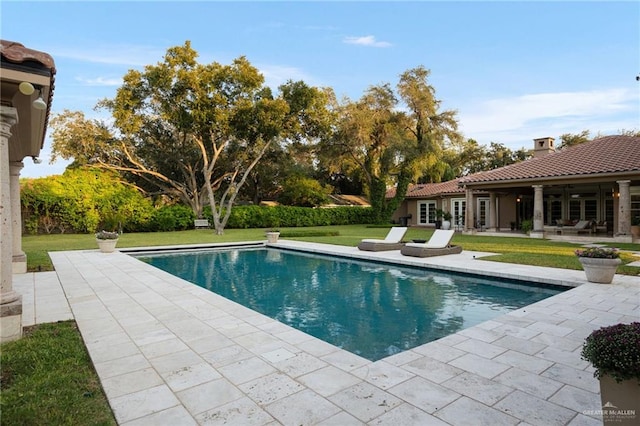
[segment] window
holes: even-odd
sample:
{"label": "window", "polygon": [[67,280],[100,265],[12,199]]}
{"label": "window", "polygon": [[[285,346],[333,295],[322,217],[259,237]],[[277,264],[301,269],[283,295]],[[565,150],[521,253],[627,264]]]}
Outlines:
{"label": "window", "polygon": [[591,219],[599,220],[598,209],[598,201],[595,193],[585,193],[579,194],[571,194],[569,202],[569,219],[574,220],[593,220]]}
{"label": "window", "polygon": [[477,214],[478,222],[477,226],[484,227],[488,226],[489,219],[490,199],[488,198],[478,198],[478,207]]}
{"label": "window", "polygon": [[466,204],[466,200],[462,198],[458,199],[452,199],[451,203],[452,223],[458,227],[463,226],[465,222]]}
{"label": "window", "polygon": [[418,211],[417,218],[418,216],[418,224],[420,225],[435,224],[436,218],[436,201],[422,201],[417,203]]}
{"label": "window", "polygon": [[630,188],[631,204],[630,215],[631,219],[631,223],[634,223],[634,218],[640,217],[640,186],[634,186]]}

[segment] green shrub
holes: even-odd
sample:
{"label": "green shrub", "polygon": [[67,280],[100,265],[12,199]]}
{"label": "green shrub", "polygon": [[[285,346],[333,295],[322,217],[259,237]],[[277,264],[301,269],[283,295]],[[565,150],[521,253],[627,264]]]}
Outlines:
{"label": "green shrub", "polygon": [[366,207],[309,208],[305,207],[281,206],[270,207],[258,206],[234,206],[226,228],[235,229],[286,227],[302,227],[359,224],[372,223],[373,218],[372,208]]}
{"label": "green shrub", "polygon": [[334,189],[328,185],[322,186],[317,180],[309,178],[297,176],[293,176],[285,181],[283,185],[282,191],[278,197],[278,201],[283,204],[290,206],[311,207],[317,207],[327,203],[329,200],[329,195]]}
{"label": "green shrub", "polygon": [[526,233],[530,232],[533,228],[533,221],[529,219],[527,220],[523,220],[521,224],[521,230],[525,233]]}
{"label": "green shrub", "polygon": [[133,187],[122,183],[116,174],[91,168],[73,168],[66,170],[64,174],[42,178],[21,180],[21,199],[23,215],[23,222],[28,233],[94,233],[97,229],[122,230],[140,230],[151,215],[152,203]]}
{"label": "green shrub", "polygon": [[153,232],[162,231],[169,231],[184,230],[193,228],[195,216],[190,208],[183,205],[171,205],[169,206],[163,206],[155,210],[148,224],[148,230]]}

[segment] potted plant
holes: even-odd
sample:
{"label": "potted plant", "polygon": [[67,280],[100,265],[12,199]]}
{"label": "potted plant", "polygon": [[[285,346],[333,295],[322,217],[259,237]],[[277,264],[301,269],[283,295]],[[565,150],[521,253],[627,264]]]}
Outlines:
{"label": "potted plant", "polygon": [[119,232],[112,232],[103,230],[96,233],[95,235],[100,251],[106,253],[110,253],[114,251],[119,237]]}
{"label": "potted plant", "polygon": [[281,232],[277,229],[271,229],[266,232],[267,241],[270,243],[277,243],[280,233]]}
{"label": "potted plant", "polygon": [[585,249],[579,249],[575,251],[584,270],[588,281],[596,283],[603,283],[608,284],[612,282],[614,276],[618,266],[621,262],[618,250],[614,248],[600,247],[590,247]]}
{"label": "potted plant", "polygon": [[635,322],[628,324],[622,323],[601,328],[592,332],[586,339],[583,345],[581,355],[583,359],[591,363],[595,370],[594,375],[600,382],[603,421],[605,425],[614,424],[619,425],[632,424],[637,425],[640,418],[640,322]]}
{"label": "potted plant", "polygon": [[271,227],[266,233],[267,241],[270,243],[276,243],[278,240],[280,233],[279,228],[278,230],[279,222],[280,224],[279,219],[275,218],[274,217],[271,221]]}
{"label": "potted plant", "polygon": [[452,216],[450,212],[446,211],[444,211],[442,215],[443,220],[442,223],[442,229],[445,230],[449,230],[451,227],[451,222]]}
{"label": "potted plant", "polygon": [[526,219],[521,222],[521,229],[525,234],[529,234],[529,233],[533,228],[533,221],[530,219]]}
{"label": "potted plant", "polygon": [[442,219],[444,215],[444,210],[440,209],[436,209],[435,212],[436,219],[435,224],[436,229],[441,229],[442,225]]}

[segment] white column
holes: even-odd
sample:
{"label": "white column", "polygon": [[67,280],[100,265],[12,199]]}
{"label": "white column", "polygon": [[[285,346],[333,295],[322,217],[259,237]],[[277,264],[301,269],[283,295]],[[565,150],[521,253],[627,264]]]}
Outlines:
{"label": "white column", "polygon": [[533,228],[530,233],[530,237],[535,238],[544,238],[544,214],[543,191],[543,185],[533,185],[534,193],[534,203]]}
{"label": "white column", "polygon": [[630,180],[622,180],[617,182],[619,186],[618,215],[618,223],[616,235],[620,236],[625,235],[623,236],[631,235],[631,207],[630,184]]}
{"label": "white column", "polygon": [[497,218],[496,211],[496,196],[495,192],[490,192],[489,213],[489,231],[496,231],[497,229],[496,218]]}
{"label": "white column", "polygon": [[18,122],[17,110],[12,107],[0,106],[0,342],[15,340],[22,336],[22,297],[12,289],[12,258],[13,252],[12,209],[9,164],[9,139],[11,135],[11,127]]}
{"label": "white column", "polygon": [[474,211],[473,202],[474,204],[473,193],[470,188],[466,188],[466,197],[465,206],[466,210],[465,219],[465,232],[472,233],[476,232],[475,231],[474,215]]}
{"label": "white column", "polygon": [[26,255],[22,249],[22,222],[21,213],[20,190],[20,182],[19,184],[20,173],[24,165],[22,161],[10,162],[10,178],[12,221],[13,241],[12,254],[12,268],[14,274],[22,274],[27,272],[27,259]]}

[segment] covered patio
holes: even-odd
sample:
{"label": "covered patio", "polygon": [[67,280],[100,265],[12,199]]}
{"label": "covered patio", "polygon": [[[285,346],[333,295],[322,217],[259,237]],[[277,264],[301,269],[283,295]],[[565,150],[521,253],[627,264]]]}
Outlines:
{"label": "covered patio", "polygon": [[56,70],[53,58],[46,53],[27,48],[19,43],[0,39],[0,92],[1,96],[0,117],[0,309],[0,342],[18,339],[22,334],[22,296],[12,288],[13,273],[25,273],[27,269],[26,256],[22,249],[22,227],[19,180],[25,157],[30,157],[32,161],[39,162],[40,149],[43,147],[53,93],[55,74]]}

